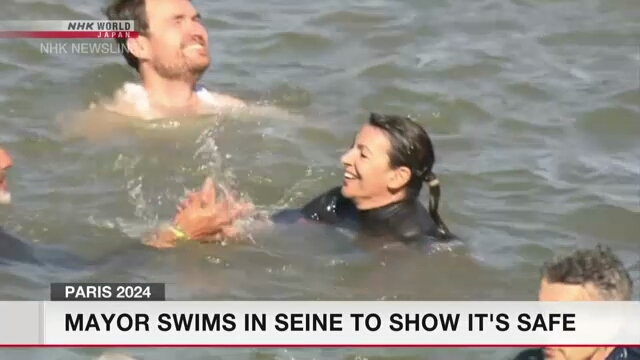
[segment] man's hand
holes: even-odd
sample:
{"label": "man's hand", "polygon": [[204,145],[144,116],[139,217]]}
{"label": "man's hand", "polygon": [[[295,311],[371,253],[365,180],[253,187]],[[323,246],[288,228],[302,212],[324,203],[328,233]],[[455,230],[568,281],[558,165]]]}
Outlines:
{"label": "man's hand", "polygon": [[234,226],[234,221],[253,210],[252,204],[235,200],[233,196],[223,189],[226,195],[223,200],[218,201],[215,186],[211,179],[207,177],[202,188],[199,192],[192,192],[188,194],[188,199],[182,202],[178,207],[178,212],[173,222],[174,226],[155,233],[143,241],[147,245],[159,248],[171,248],[175,246],[178,239],[184,236],[190,240],[203,241],[221,241],[235,236],[241,231]]}
{"label": "man's hand", "polygon": [[236,200],[235,197],[223,188],[225,195],[223,200],[217,202],[217,194],[215,185],[211,178],[207,178],[199,192],[192,192],[188,194],[187,199],[178,206],[178,214],[173,222],[179,227],[192,239],[198,240],[230,238],[235,236],[239,233],[239,229],[233,226],[233,222],[239,218],[251,212],[254,208],[252,204]]}

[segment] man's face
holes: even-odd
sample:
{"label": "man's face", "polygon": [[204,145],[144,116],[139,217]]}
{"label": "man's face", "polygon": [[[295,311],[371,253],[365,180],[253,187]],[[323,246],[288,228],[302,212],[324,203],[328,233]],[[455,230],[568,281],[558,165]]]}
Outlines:
{"label": "man's face", "polygon": [[0,204],[9,204],[11,201],[11,195],[9,191],[7,176],[6,174],[8,169],[13,165],[13,161],[9,154],[5,150],[0,147]]}
{"label": "man's face", "polygon": [[[540,301],[588,301],[593,299],[593,289],[588,286],[548,282],[546,279],[542,279],[538,297]],[[577,347],[555,348],[550,347],[545,349],[545,359],[552,360],[587,360],[592,359],[598,348]]]}
{"label": "man's face", "polygon": [[189,0],[146,0],[146,12],[149,26],[148,39],[148,61],[152,68],[161,76],[168,79],[185,79],[198,80],[210,64],[210,59],[208,47],[208,34],[201,22],[199,14]]}

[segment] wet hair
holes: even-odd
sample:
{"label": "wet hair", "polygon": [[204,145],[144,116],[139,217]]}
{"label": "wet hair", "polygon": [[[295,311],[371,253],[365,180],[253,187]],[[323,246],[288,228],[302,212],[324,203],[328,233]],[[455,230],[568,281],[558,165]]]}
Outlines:
{"label": "wet hair", "polygon": [[371,112],[368,124],[385,132],[391,144],[389,152],[390,166],[394,168],[405,166],[411,170],[411,176],[406,186],[406,198],[415,199],[419,196],[423,183],[427,183],[429,187],[429,212],[432,218],[436,223],[441,237],[450,238],[454,237],[442,220],[438,212],[439,201],[441,193],[439,180],[433,172],[433,167],[435,163],[435,155],[433,145],[429,136],[425,129],[410,118],[396,115],[384,115]]}
{"label": "wet hair", "polygon": [[633,284],[629,274],[621,260],[614,254],[610,248],[599,245],[594,249],[578,250],[567,256],[559,258],[545,264],[542,270],[542,276],[547,282],[586,286],[590,284],[596,288],[602,300],[617,301],[631,300]]}
{"label": "wet hair", "polygon": [[[149,24],[146,9],[146,0],[113,0],[110,5],[103,9],[104,14],[108,20],[117,21],[134,21],[136,28],[140,35],[144,35],[148,34],[149,28]],[[116,38],[116,40],[128,65],[130,66],[139,72],[140,63],[138,58],[131,53],[126,46],[127,40],[126,38]]]}

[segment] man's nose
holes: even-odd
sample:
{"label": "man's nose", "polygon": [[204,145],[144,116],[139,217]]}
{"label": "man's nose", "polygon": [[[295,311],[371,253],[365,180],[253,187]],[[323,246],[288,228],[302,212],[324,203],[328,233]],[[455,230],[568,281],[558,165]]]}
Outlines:
{"label": "man's nose", "polygon": [[208,34],[206,29],[203,25],[203,24],[198,21],[192,21],[191,23],[190,30],[189,30],[192,36],[196,36],[200,37],[204,40],[206,41],[208,37]]}
{"label": "man's nose", "polygon": [[13,161],[7,151],[2,148],[0,148],[0,169],[7,169],[13,166]]}

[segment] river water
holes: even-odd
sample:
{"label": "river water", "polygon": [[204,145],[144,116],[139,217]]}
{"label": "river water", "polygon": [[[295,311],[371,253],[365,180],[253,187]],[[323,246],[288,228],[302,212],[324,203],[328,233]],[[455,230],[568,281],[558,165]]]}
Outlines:
{"label": "river water", "polygon": [[[640,284],[640,7],[638,0],[432,0],[328,0],[320,2],[289,0],[195,2],[209,30],[213,63],[202,84],[253,101],[281,107],[298,116],[294,120],[265,115],[183,119],[181,127],[141,125],[97,141],[64,136],[58,119],[81,110],[135,77],[118,54],[42,54],[39,41],[7,40],[0,41],[0,143],[12,153],[16,164],[11,173],[15,204],[0,209],[3,228],[43,247],[56,246],[90,260],[109,258],[103,265],[73,270],[64,267],[6,266],[0,270],[1,299],[46,299],[51,281],[162,281],[168,284],[171,299],[425,299],[523,300],[536,298],[539,266],[554,255],[601,242],[614,248],[629,267],[635,281]],[[449,227],[466,242],[462,248],[432,254],[374,255],[351,251],[347,235],[313,228],[255,232],[255,244],[189,245],[163,252],[135,249],[143,233],[173,215],[175,204],[185,191],[199,185],[207,174],[239,190],[266,212],[303,203],[319,192],[342,181],[339,158],[370,111],[411,115],[427,127],[436,145],[436,171],[443,183],[442,214]],[[298,349],[294,350],[128,349],[121,351],[141,359],[403,359],[506,359],[513,350]],[[75,0],[4,0],[0,6],[3,19],[71,19],[100,18],[100,3]],[[1,358],[58,359],[93,359],[104,351],[97,348],[0,351]]]}

